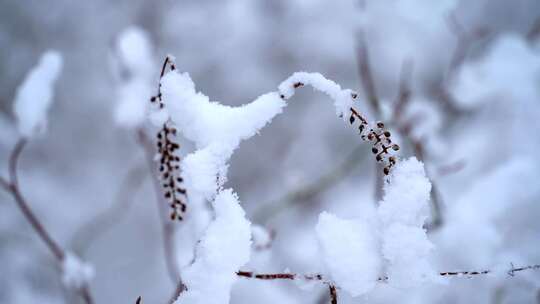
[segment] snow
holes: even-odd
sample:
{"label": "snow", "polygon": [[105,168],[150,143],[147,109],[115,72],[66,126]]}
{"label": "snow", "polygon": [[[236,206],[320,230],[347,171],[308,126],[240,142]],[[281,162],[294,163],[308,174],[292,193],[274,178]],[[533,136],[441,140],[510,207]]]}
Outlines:
{"label": "snow", "polygon": [[270,232],[264,227],[259,225],[252,225],[251,229],[252,231],[252,238],[253,244],[255,248],[263,248],[269,246],[269,245],[272,241],[272,236]]}
{"label": "snow", "polygon": [[62,57],[58,51],[50,50],[43,54],[38,63],[27,75],[23,82],[17,89],[14,104],[14,113],[17,119],[18,129],[22,136],[27,137],[31,137],[45,131],[47,126],[47,113],[52,103],[53,93],[53,87],[60,73],[63,63]]}
{"label": "snow", "polygon": [[291,98],[295,92],[295,84],[311,85],[316,90],[322,92],[334,100],[334,105],[336,108],[336,114],[345,118],[349,118],[345,114],[350,112],[353,102],[352,94],[356,93],[347,89],[343,90],[338,84],[331,80],[327,79],[319,73],[296,72],[280,84],[278,88],[280,93],[287,99]]}
{"label": "snow", "polygon": [[[263,95],[250,103],[239,107],[232,107],[210,101],[208,97],[195,91],[195,85],[187,73],[179,73],[174,71],[166,74],[162,80],[162,95],[166,110],[172,120],[185,137],[195,143],[198,150],[186,156],[182,163],[182,168],[186,186],[191,198],[193,194],[210,199],[226,180],[227,162],[242,140],[252,137],[276,115],[280,113],[286,102],[280,98],[278,94],[274,92]],[[163,110],[158,114],[163,117]]]}
{"label": "snow", "polygon": [[429,258],[434,246],[428,239],[424,229],[417,227],[396,223],[383,230],[382,237],[382,253],[387,262],[387,269],[388,283],[392,286],[400,288],[409,288],[421,286],[424,282],[434,282],[437,278],[437,273],[430,263]]}
{"label": "snow", "polygon": [[78,258],[75,254],[70,252],[66,252],[62,261],[61,267],[62,271],[62,283],[68,288],[75,289],[79,289],[83,287],[88,285],[95,275],[95,271],[92,265],[84,262]]}
{"label": "snow", "polygon": [[[501,36],[481,59],[464,65],[452,83],[452,90],[458,106],[467,109],[472,109],[480,106],[495,97],[507,100],[514,98],[518,100],[528,100],[538,95],[539,91],[537,80],[540,74],[540,55],[535,52],[522,37],[512,34],[506,34]],[[513,58],[513,60],[506,59]]]}
{"label": "snow", "polygon": [[286,100],[294,95],[295,84],[299,82],[305,85],[311,85],[317,90],[326,94],[334,100],[337,115],[345,117],[353,103],[354,92],[350,90],[342,90],[340,86],[334,82],[325,78],[321,74],[301,72],[295,73],[279,85],[279,92],[272,92],[262,95],[250,103],[237,107],[230,107],[214,101],[210,101],[208,97],[197,91],[189,74],[170,71],[161,80],[161,88],[162,98],[165,108],[152,113],[150,117],[153,122],[160,125],[169,118],[186,138],[196,144],[198,150],[186,156],[181,164],[188,193],[210,200],[226,180],[227,162],[242,140],[248,139],[256,134],[277,115],[281,113],[286,104]]}
{"label": "snow", "polygon": [[211,223],[197,247],[195,263],[182,271],[183,278],[187,288],[174,303],[181,304],[208,304],[229,303],[230,290],[237,277],[235,272],[248,262],[250,256],[251,242],[251,232],[250,223],[245,217],[245,213],[241,207],[237,197],[231,189],[220,191],[213,202],[215,213],[215,220]]}
{"label": "snow", "polygon": [[123,31],[118,38],[116,48],[116,53],[120,66],[126,72],[127,76],[120,80],[116,93],[117,105],[115,109],[115,120],[121,127],[132,128],[140,126],[145,120],[148,113],[149,102],[148,101],[153,92],[154,86],[153,76],[155,72],[155,65],[152,56],[152,48],[151,43],[147,35],[143,30],[136,27],[130,27]]}
{"label": "snow", "polygon": [[353,296],[358,296],[367,293],[375,287],[381,270],[382,260],[379,252],[377,236],[374,226],[363,220],[349,220],[341,219],[330,213],[324,212],[320,214],[318,223],[316,227],[317,236],[325,264],[336,284]]}
{"label": "snow", "polygon": [[383,200],[379,203],[378,213],[382,226],[388,226],[394,223],[400,223],[413,226],[422,227],[429,213],[429,206],[428,202],[430,197],[431,185],[425,174],[423,164],[412,156],[411,158],[399,162],[392,171],[387,183],[385,183]]}
{"label": "snow", "polygon": [[324,212],[320,216],[316,231],[324,264],[335,283],[354,297],[370,292],[385,272],[391,286],[401,288],[417,286],[422,283],[436,281],[437,275],[430,263],[430,257],[434,247],[423,228],[428,212],[431,184],[425,175],[423,164],[414,158],[398,162],[385,185],[385,195],[379,205],[375,218],[340,219],[334,215]]}
{"label": "snow", "polygon": [[153,52],[150,39],[147,33],[143,29],[133,26],[127,28],[120,33],[116,45],[116,49],[119,59],[124,66],[138,74],[142,74],[151,72],[155,70],[155,66],[152,57]]}
{"label": "snow", "polygon": [[431,185],[425,174],[423,164],[415,158],[411,157],[398,163],[391,173],[388,183],[385,184],[383,200],[379,203],[378,214],[381,236],[382,253],[386,262],[386,267],[389,284],[396,287],[408,287],[417,286],[426,281],[433,281],[436,277],[436,273],[428,261],[431,252],[434,247],[423,228],[424,223],[428,216]]}
{"label": "snow", "polygon": [[[278,114],[282,112],[287,100],[293,96],[297,87],[309,85],[333,99],[337,115],[347,120],[356,95],[353,91],[341,89],[339,85],[317,73],[297,72],[281,83],[277,91],[262,95],[250,103],[237,107],[230,107],[213,101],[195,89],[195,85],[187,73],[180,73],[175,70],[166,74],[161,81],[161,90],[164,109],[156,110],[150,118],[159,125],[168,119],[189,140],[195,143],[197,149],[182,159],[181,166],[192,212],[201,214],[207,200],[213,202],[215,220],[211,221],[197,246],[195,263],[183,271],[188,291],[181,295],[176,303],[228,303],[230,288],[235,280],[234,272],[248,262],[252,231],[236,196],[231,189],[220,190],[227,179],[228,161],[241,142],[255,135]],[[426,281],[433,273],[428,259],[433,247],[422,228],[429,210],[428,204],[431,186],[425,175],[423,164],[412,158],[396,165],[385,187],[385,195],[377,212],[377,218],[341,219],[329,213],[321,213],[316,229],[317,237],[325,266],[329,275],[336,284],[353,296],[365,294],[374,288],[384,270],[396,277],[388,279],[390,283],[398,287]],[[194,225],[204,226],[206,222],[202,221]],[[255,228],[255,236],[262,234]]]}

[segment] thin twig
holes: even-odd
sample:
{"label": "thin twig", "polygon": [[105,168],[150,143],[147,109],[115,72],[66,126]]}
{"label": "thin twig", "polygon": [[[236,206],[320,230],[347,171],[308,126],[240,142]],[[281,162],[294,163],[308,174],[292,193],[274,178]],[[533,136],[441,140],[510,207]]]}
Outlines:
{"label": "thin twig", "polygon": [[[20,156],[27,142],[26,138],[20,138],[17,142],[9,158],[8,169],[9,167],[9,181],[0,178],[3,187],[12,195],[19,208],[34,230],[52,253],[57,260],[61,263],[65,256],[65,252],[52,237],[32,211],[27,202],[20,191],[17,171],[17,167]],[[87,304],[94,304],[93,299],[87,286],[83,286],[78,291],[79,294]]]}
{"label": "thin twig", "polygon": [[[297,280],[318,281],[325,284],[333,285],[333,281],[320,274],[308,274],[286,273],[258,273],[250,271],[236,271],[237,276],[248,279],[267,280]],[[483,270],[473,271],[449,271],[439,272],[438,275],[442,277],[463,277],[470,278],[495,273],[496,271],[488,269]],[[508,276],[513,277],[517,273],[529,270],[540,270],[540,264],[529,265],[517,267],[511,266],[511,268],[505,271]],[[386,282],[389,278],[385,276],[377,278],[377,282]]]}
{"label": "thin twig", "polygon": [[337,290],[335,285],[328,285],[329,289],[330,298],[331,300],[331,304],[336,304],[338,303],[338,299]]}
{"label": "thin twig", "polygon": [[[288,280],[290,281],[297,280],[318,281],[329,286],[330,300],[332,304],[337,304],[337,289],[340,287],[335,285],[332,281],[321,274],[307,274],[285,273],[257,273],[249,271],[236,271],[237,276],[248,279],[267,280]],[[471,271],[461,271],[439,272],[438,275],[442,277],[460,277],[471,278],[489,274],[495,271],[487,269],[489,270]],[[511,277],[515,276],[516,273],[529,270],[540,270],[540,264],[531,265],[519,267],[512,266],[506,273]],[[388,276],[378,277],[377,281],[382,283],[388,281]]]}
{"label": "thin twig", "polygon": [[158,214],[162,228],[163,247],[167,271],[172,283],[176,286],[184,286],[181,276],[179,272],[179,267],[175,258],[174,249],[174,233],[175,231],[173,222],[169,220],[167,213],[166,204],[161,193],[161,187],[157,178],[158,174],[155,166],[154,159],[155,152],[153,144],[143,130],[138,130],[137,134],[140,145],[143,149],[145,156],[148,168],[152,174],[152,180],[156,197],[156,201],[158,208]]}
{"label": "thin twig", "polygon": [[18,178],[17,171],[18,161],[21,153],[25,147],[28,141],[24,138],[20,138],[17,142],[11,154],[10,155],[8,166],[9,170],[9,177],[11,182],[13,186],[18,186]]}

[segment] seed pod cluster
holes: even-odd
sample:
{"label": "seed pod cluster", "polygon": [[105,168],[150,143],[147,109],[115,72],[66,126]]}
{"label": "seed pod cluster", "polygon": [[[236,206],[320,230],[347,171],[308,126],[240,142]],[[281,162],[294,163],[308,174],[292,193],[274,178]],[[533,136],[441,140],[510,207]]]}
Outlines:
{"label": "seed pod cluster", "polygon": [[[180,174],[180,158],[175,152],[180,148],[179,144],[174,141],[177,131],[174,127],[170,126],[171,122],[167,121],[157,134],[157,148],[159,156],[159,174],[164,192],[164,196],[167,200],[171,209],[170,220],[183,220],[187,206],[185,202],[187,199],[186,189],[182,186],[183,180]],[[175,63],[171,57],[167,56],[163,63],[160,74],[160,81],[156,95],[150,98],[150,102],[162,109],[165,105],[162,99],[161,86],[161,81],[168,67],[171,72],[176,69]]]}
{"label": "seed pod cluster", "polygon": [[185,188],[182,186],[183,180],[180,174],[180,157],[176,155],[176,151],[181,147],[173,140],[177,132],[175,128],[164,124],[163,128],[157,133],[157,146],[159,157],[159,172],[164,192],[164,197],[167,199],[172,210],[170,216],[171,220],[183,220],[183,217],[186,211],[186,203],[184,202],[187,198],[187,194]]}
{"label": "seed pod cluster", "polygon": [[396,157],[392,153],[400,149],[399,145],[392,143],[391,137],[391,133],[385,129],[385,125],[381,122],[377,122],[374,127],[370,127],[366,119],[353,108],[351,108],[351,113],[349,121],[353,125],[357,119],[359,123],[358,129],[361,136],[362,140],[371,142],[372,146],[372,153],[375,155],[376,161],[384,163],[383,172],[386,176],[389,174],[391,169],[396,163]]}

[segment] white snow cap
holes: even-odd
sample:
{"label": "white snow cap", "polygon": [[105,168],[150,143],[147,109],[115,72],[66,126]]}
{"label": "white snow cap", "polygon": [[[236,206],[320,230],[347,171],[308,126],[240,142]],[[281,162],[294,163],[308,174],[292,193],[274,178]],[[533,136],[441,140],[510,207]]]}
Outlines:
{"label": "white snow cap", "polygon": [[377,211],[380,223],[382,253],[387,266],[388,283],[396,287],[413,287],[427,281],[433,281],[436,277],[436,273],[429,263],[428,258],[434,246],[428,239],[423,226],[428,216],[431,184],[425,175],[424,165],[412,156],[410,159],[400,161],[392,171],[388,182],[384,188],[385,193],[383,199],[380,203]]}
{"label": "white snow cap", "polygon": [[344,120],[349,117],[344,113],[349,113],[353,103],[353,98],[351,97],[354,92],[348,89],[343,90],[340,85],[331,80],[327,79],[319,73],[297,72],[291,76],[279,85],[279,91],[287,100],[294,95],[295,91],[294,85],[298,83],[311,86],[316,90],[324,93],[334,100],[334,105],[336,109],[336,114],[339,116],[344,116]]}
{"label": "white snow cap", "polygon": [[59,52],[51,50],[44,53],[39,61],[38,65],[29,72],[23,82],[17,89],[14,104],[14,113],[17,119],[19,132],[25,137],[29,137],[44,132],[47,126],[47,113],[52,103],[53,93],[53,86],[57,79],[62,68],[63,61]]}
{"label": "white snow cap", "polygon": [[220,192],[216,197],[213,203],[216,219],[211,223],[197,247],[195,263],[183,270],[182,274],[187,291],[183,292],[175,302],[177,304],[222,304],[229,303],[231,286],[237,279],[236,272],[249,261],[251,246],[251,232],[250,223],[245,217],[245,213],[241,207],[237,197],[230,188]]}
{"label": "white snow cap", "polygon": [[[180,73],[173,71],[166,74],[161,81],[162,86],[161,91],[165,107],[172,121],[184,136],[195,143],[198,150],[186,156],[182,162],[183,175],[190,198],[194,196],[201,196],[207,199],[211,199],[226,180],[227,163],[233,152],[239,145],[241,141],[252,137],[276,115],[280,113],[286,102],[276,92],[265,94],[248,104],[238,107],[232,107],[210,101],[208,97],[195,91],[195,85],[187,73]],[[159,123],[163,118],[163,110],[156,113],[162,118]]]}
{"label": "white snow cap", "polygon": [[152,54],[152,48],[150,40],[145,31],[137,27],[130,27],[123,31],[118,38],[116,48],[116,54],[121,65],[128,75],[127,79],[122,79],[117,89],[117,106],[115,109],[115,120],[121,126],[128,128],[132,128],[137,127],[144,122],[148,113],[149,101],[155,86],[153,76],[155,72],[155,66]]}
{"label": "white snow cap", "polygon": [[188,73],[180,73],[175,70],[167,73],[161,80],[161,88],[162,98],[165,108],[152,113],[150,119],[160,127],[169,118],[176,125],[186,138],[194,142],[199,150],[186,156],[182,162],[182,166],[186,187],[192,199],[194,195],[210,199],[226,180],[227,162],[242,140],[246,140],[256,134],[277,115],[281,113],[286,104],[286,100],[294,95],[294,85],[299,82],[305,85],[310,85],[319,91],[323,92],[333,99],[337,114],[342,115],[349,111],[353,103],[352,90],[344,90],[336,83],[323,77],[321,74],[301,72],[295,73],[279,85],[279,90],[262,95],[250,103],[239,107],[232,107],[211,101],[203,94],[195,91],[195,85]]}
{"label": "white snow cap", "polygon": [[149,73],[155,69],[155,67],[152,61],[152,55],[153,53],[150,39],[145,30],[135,26],[127,28],[119,34],[116,46],[116,50],[119,58],[124,66],[138,74],[142,74]]}
{"label": "white snow cap", "polygon": [[372,219],[357,218],[344,220],[325,212],[321,213],[316,231],[324,263],[331,277],[337,285],[354,296],[363,295],[372,290],[385,270],[389,285],[402,288],[416,286],[427,281],[433,281],[436,277],[436,273],[432,268],[428,260],[433,247],[422,227],[427,216],[431,185],[425,175],[423,164],[414,158],[398,162],[394,168],[386,185],[384,199],[379,204],[376,218]]}
{"label": "white snow cap", "polygon": [[88,285],[95,275],[95,271],[92,265],[84,262],[78,258],[75,254],[70,252],[66,252],[61,266],[62,272],[62,283],[68,288],[75,289],[79,289],[83,287]]}
{"label": "white snow cap", "polygon": [[324,212],[320,214],[318,223],[316,227],[316,231],[324,262],[333,279],[337,285],[349,293],[353,296],[358,296],[366,293],[374,288],[381,270],[382,260],[378,243],[375,225],[371,225],[365,221],[360,219],[347,220],[341,219],[330,213]]}

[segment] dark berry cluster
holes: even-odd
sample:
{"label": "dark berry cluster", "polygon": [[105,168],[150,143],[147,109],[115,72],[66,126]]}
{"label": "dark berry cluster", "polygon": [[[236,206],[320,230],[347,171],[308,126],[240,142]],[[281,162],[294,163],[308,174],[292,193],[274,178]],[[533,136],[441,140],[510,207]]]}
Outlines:
{"label": "dark berry cluster", "polygon": [[384,123],[380,122],[376,123],[375,128],[370,128],[366,119],[353,108],[351,108],[351,114],[349,120],[352,125],[358,118],[359,122],[359,126],[358,128],[362,139],[372,143],[372,152],[375,156],[377,162],[385,162],[383,170],[385,176],[389,174],[391,169],[396,163],[396,157],[392,155],[392,152],[400,149],[399,145],[392,143],[391,134],[385,127]]}
{"label": "dark berry cluster", "polygon": [[[186,189],[182,186],[183,180],[180,174],[180,158],[175,152],[180,148],[179,144],[174,141],[177,131],[174,127],[170,126],[170,121],[165,123],[157,135],[157,146],[159,157],[159,172],[164,192],[164,197],[167,199],[172,210],[170,216],[171,220],[182,220],[187,208],[185,201],[187,197]],[[158,88],[157,94],[150,99],[151,103],[157,104],[161,110],[165,105],[162,99],[161,86],[161,81],[168,67],[173,72],[176,68],[175,63],[171,57],[167,56],[163,63],[160,74],[160,82]]]}
{"label": "dark berry cluster", "polygon": [[172,220],[183,220],[183,216],[186,211],[186,203],[181,199],[186,199],[186,190],[182,186],[183,180],[179,173],[180,171],[180,157],[176,155],[176,151],[181,147],[171,139],[176,135],[176,129],[165,124],[161,130],[157,133],[157,147],[159,155],[159,170],[165,197],[168,201],[172,210],[170,216]]}

